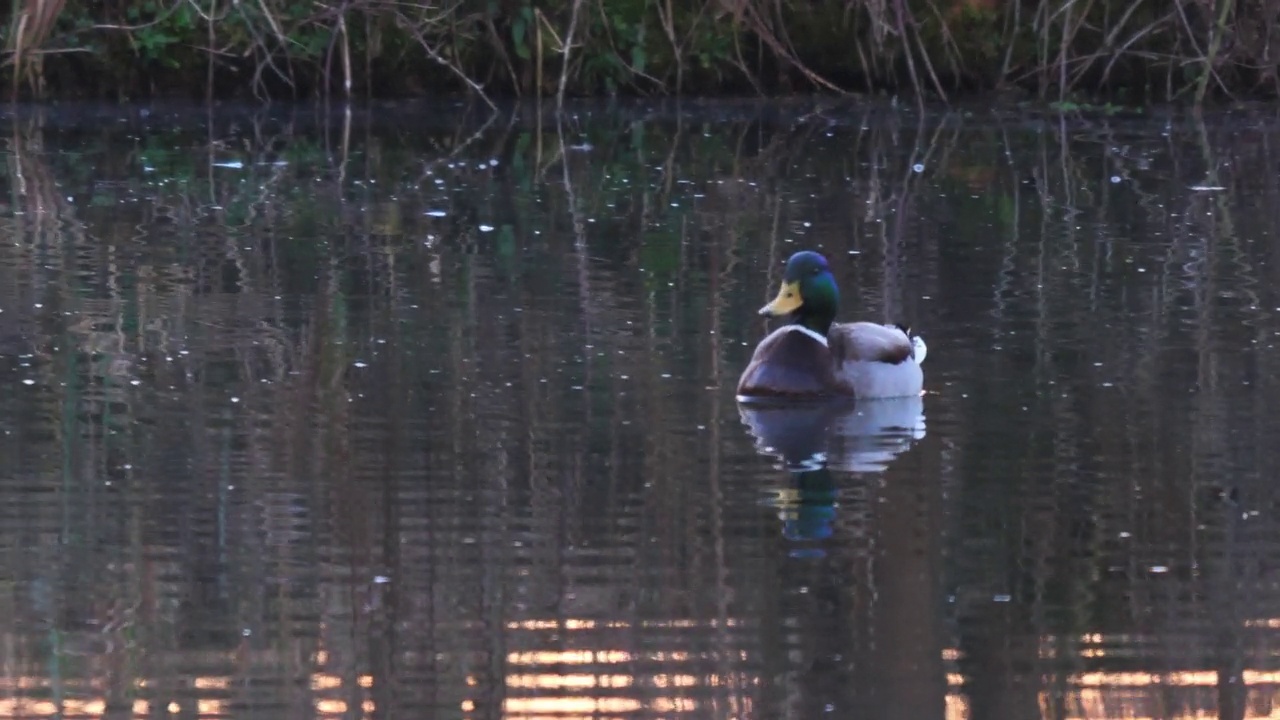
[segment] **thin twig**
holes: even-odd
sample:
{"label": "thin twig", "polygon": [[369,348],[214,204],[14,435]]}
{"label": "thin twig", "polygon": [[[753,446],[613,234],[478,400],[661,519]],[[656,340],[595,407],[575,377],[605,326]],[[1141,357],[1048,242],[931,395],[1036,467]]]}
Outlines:
{"label": "thin twig", "polygon": [[[1222,37],[1226,30],[1226,19],[1233,5],[1233,0],[1219,0],[1220,7],[1216,23],[1211,29],[1210,46],[1204,59],[1205,69],[1200,78],[1195,95],[1195,103],[1197,107],[1201,106],[1206,93],[1210,74],[1212,73],[1217,80],[1217,75],[1213,68],[1221,43]],[[1219,78],[1218,83],[1226,90]]]}
{"label": "thin twig", "polygon": [[[1103,49],[1099,51],[1099,55],[1108,54],[1110,58],[1102,74],[1099,85],[1105,86],[1111,71],[1115,64],[1126,52],[1132,44],[1159,28],[1161,21],[1154,22],[1139,30],[1117,48],[1115,42],[1120,32],[1126,25],[1131,15],[1140,4],[1135,2],[1131,4],[1105,39]],[[1083,73],[1086,66],[1078,70],[1076,81]]]}
{"label": "thin twig", "polygon": [[[911,24],[911,28],[921,55],[921,59],[940,98],[945,102],[947,96],[935,71],[927,49],[920,34],[913,17]],[[907,44],[909,53],[909,39],[904,36],[903,40]],[[921,107],[924,99],[920,98]]]}
{"label": "thin twig", "polygon": [[[605,23],[605,34],[609,42],[610,48],[616,58],[632,75],[649,80],[659,87],[661,91],[666,92],[666,84],[662,80],[634,67],[623,55],[619,50],[616,43],[613,32],[608,23]],[[606,9],[604,5],[604,0],[597,0],[598,5],[602,16],[606,14]]]}
{"label": "thin twig", "polygon": [[904,0],[894,0],[897,29],[898,34],[905,46],[904,51],[911,80],[916,93],[918,106],[923,110],[923,88],[918,77],[913,57],[906,31],[904,17],[905,13]]}
{"label": "thin twig", "polygon": [[[499,52],[509,74],[512,87],[517,96],[521,96],[523,92],[514,64],[494,23],[492,13],[486,13],[484,21],[485,26],[489,33],[493,46]],[[536,27],[530,29],[536,31]]]}
{"label": "thin twig", "polygon": [[[481,137],[497,119],[498,113],[494,111],[489,117],[474,133],[460,143],[456,143],[448,154],[424,163],[423,171],[415,183],[415,186],[420,186],[428,176],[434,167],[448,162]],[[513,111],[509,125],[515,122],[517,116]]]}
{"label": "thin twig", "polygon": [[674,60],[676,65],[676,96],[680,97],[682,88],[683,76],[683,48],[677,38],[675,30],[674,10],[672,6],[672,0],[657,0],[655,4],[659,18],[659,22],[667,39],[671,46]]}
{"label": "thin twig", "polygon": [[744,2],[744,17],[749,20],[747,26],[781,59],[786,61],[798,70],[807,79],[813,84],[843,95],[848,94],[847,91],[814,72],[809,68],[797,57],[786,50],[752,3]]}
{"label": "thin twig", "polygon": [[[1021,2],[1014,2],[1012,14],[1005,29],[1004,41],[1006,49],[1001,71],[1000,82],[1005,82],[1011,69],[1013,51],[1016,45],[1014,41],[1018,34],[1020,26]],[[1135,6],[1139,3],[1134,2]]]}
{"label": "thin twig", "polygon": [[[214,81],[216,61],[216,55],[212,52],[207,52],[206,104],[212,106],[214,95]],[[216,44],[216,39],[215,26],[212,18],[217,14],[217,0],[211,0],[212,4],[207,23],[207,36],[209,49],[212,49]]]}
{"label": "thin twig", "polygon": [[349,34],[346,23],[345,16],[340,16],[339,21],[339,31],[342,37],[342,55],[344,74],[344,94],[348,102],[351,98],[352,82],[352,76],[349,41]]}
{"label": "thin twig", "polygon": [[420,28],[412,24],[406,17],[397,12],[396,18],[397,24],[411,33],[431,59],[446,68],[465,83],[475,93],[493,110],[497,111],[497,106],[484,91],[483,87],[454,64],[444,57],[427,41]]}
{"label": "thin twig", "polygon": [[579,17],[580,9],[584,0],[573,0],[570,20],[565,40],[562,47],[562,65],[557,94],[557,115],[563,111],[563,104],[569,70],[570,55]]}

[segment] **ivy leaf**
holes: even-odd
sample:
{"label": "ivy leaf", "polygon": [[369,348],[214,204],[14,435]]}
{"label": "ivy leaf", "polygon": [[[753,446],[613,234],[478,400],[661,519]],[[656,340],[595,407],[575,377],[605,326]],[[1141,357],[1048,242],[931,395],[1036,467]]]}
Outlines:
{"label": "ivy leaf", "polygon": [[513,22],[511,31],[515,53],[518,57],[528,60],[531,54],[526,35],[527,31],[527,23],[525,19],[521,17],[517,17]]}

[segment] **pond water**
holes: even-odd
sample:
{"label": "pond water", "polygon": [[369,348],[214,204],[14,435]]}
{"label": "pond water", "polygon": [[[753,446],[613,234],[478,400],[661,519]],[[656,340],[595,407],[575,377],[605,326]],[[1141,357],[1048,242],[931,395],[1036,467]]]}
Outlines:
{"label": "pond water", "polygon": [[[369,718],[1264,718],[1280,714],[1280,348],[1280,116],[1274,108],[1129,116],[916,110],[877,105],[719,103],[697,106],[574,106],[567,115],[387,104],[359,110],[61,106],[4,110],[0,276],[0,717]],[[776,290],[785,257],[803,247],[826,253],[843,291],[842,318],[909,323],[929,341],[924,397],[834,410],[746,410],[734,398],[735,381],[768,326],[755,312]]]}

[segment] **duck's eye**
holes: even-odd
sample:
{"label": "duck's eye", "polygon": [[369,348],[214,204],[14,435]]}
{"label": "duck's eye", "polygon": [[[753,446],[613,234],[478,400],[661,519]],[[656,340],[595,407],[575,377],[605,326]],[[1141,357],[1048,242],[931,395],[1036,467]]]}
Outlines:
{"label": "duck's eye", "polygon": [[814,276],[821,274],[822,270],[822,268],[818,267],[819,268],[814,268],[811,274]]}

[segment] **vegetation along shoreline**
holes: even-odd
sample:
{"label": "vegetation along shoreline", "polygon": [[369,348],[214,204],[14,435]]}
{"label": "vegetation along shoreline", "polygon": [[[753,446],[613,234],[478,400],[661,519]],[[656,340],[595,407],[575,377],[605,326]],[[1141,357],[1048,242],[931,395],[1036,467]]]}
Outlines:
{"label": "vegetation along shoreline", "polygon": [[199,98],[212,99],[391,98],[471,94],[489,102],[512,97],[785,95],[804,92],[897,95],[948,101],[994,93],[1058,103],[1109,102],[1134,107],[1157,102],[1203,103],[1277,97],[1279,88],[1280,4],[1270,0],[893,0],[541,0],[466,0],[437,4],[366,0],[295,2],[288,0],[132,0],[116,3],[68,3],[64,0],[25,0],[13,4],[5,37],[10,100]]}

